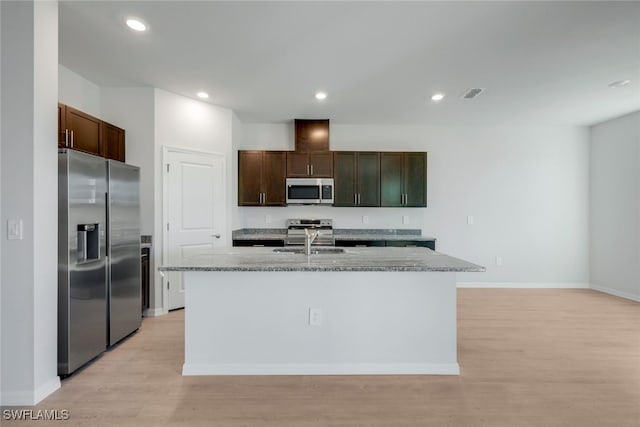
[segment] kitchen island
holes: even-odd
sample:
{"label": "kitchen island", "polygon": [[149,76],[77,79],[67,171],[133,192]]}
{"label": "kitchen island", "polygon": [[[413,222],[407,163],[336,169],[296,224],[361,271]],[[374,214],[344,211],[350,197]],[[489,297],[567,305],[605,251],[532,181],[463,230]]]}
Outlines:
{"label": "kitchen island", "polygon": [[456,330],[456,273],[485,271],[483,267],[424,248],[321,248],[325,252],[308,255],[292,252],[292,248],[241,248],[235,247],[192,255],[182,260],[179,265],[162,266],[160,271],[182,271],[185,290],[185,361],[182,375],[341,374],[458,374]]}

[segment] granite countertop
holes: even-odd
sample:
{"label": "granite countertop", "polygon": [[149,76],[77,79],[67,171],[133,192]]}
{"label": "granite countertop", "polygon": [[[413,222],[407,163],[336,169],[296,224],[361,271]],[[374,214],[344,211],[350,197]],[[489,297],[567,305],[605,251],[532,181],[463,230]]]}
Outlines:
{"label": "granite countertop", "polygon": [[263,229],[257,228],[255,229],[244,229],[236,230],[232,231],[232,240],[285,240],[287,233],[287,229],[265,228]]}
{"label": "granite countertop", "polygon": [[[334,236],[336,240],[349,240],[353,241],[368,240],[387,240],[391,241],[398,240],[431,241],[436,241],[435,237],[421,236],[421,230],[417,229],[334,229]],[[233,231],[232,235],[233,240],[282,240],[286,239],[287,229],[242,229]]]}
{"label": "granite countertop", "polygon": [[334,253],[306,255],[287,252],[275,252],[273,248],[253,247],[231,248],[211,250],[185,257],[182,262],[175,265],[165,265],[159,268],[160,271],[321,271],[364,271],[455,272],[485,272],[484,267],[425,248],[384,247],[344,248],[344,253]]}

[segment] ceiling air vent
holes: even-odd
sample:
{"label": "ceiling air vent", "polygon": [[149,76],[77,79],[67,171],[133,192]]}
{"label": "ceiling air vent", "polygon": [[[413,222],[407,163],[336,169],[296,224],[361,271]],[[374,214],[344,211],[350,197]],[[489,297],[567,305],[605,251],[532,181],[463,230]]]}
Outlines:
{"label": "ceiling air vent", "polygon": [[482,93],[485,89],[483,88],[471,88],[467,90],[462,94],[461,98],[466,99],[472,99],[476,97]]}

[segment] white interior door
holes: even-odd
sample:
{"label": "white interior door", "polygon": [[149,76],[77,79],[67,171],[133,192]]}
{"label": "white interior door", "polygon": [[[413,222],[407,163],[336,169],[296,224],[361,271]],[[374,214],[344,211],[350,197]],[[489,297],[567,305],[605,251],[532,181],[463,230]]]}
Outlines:
{"label": "white interior door", "polygon": [[[177,264],[184,256],[224,245],[225,238],[224,234],[226,205],[225,200],[225,189],[224,156],[211,154],[174,151],[168,151],[165,168],[166,180],[166,237],[168,264]],[[184,290],[181,272],[170,272],[166,277],[168,293],[168,306],[169,310],[184,307]]]}

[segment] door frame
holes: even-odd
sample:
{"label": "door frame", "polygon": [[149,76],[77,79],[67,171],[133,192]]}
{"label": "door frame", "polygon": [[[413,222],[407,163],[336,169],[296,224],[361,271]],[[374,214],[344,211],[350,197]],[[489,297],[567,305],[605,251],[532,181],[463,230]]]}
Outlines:
{"label": "door frame", "polygon": [[[168,261],[168,247],[167,228],[166,226],[168,218],[168,181],[167,167],[170,153],[178,153],[196,155],[207,157],[220,157],[222,165],[222,174],[225,179],[223,195],[223,201],[225,208],[225,222],[224,227],[226,232],[228,220],[227,193],[228,187],[226,170],[227,166],[226,163],[227,159],[224,153],[212,151],[196,150],[177,146],[163,145],[162,148],[161,171],[162,177],[162,217],[160,226],[161,230],[162,251],[161,256],[161,265]],[[166,277],[161,273],[161,284],[162,310],[165,314],[169,312],[169,306],[168,293],[166,287]]]}

